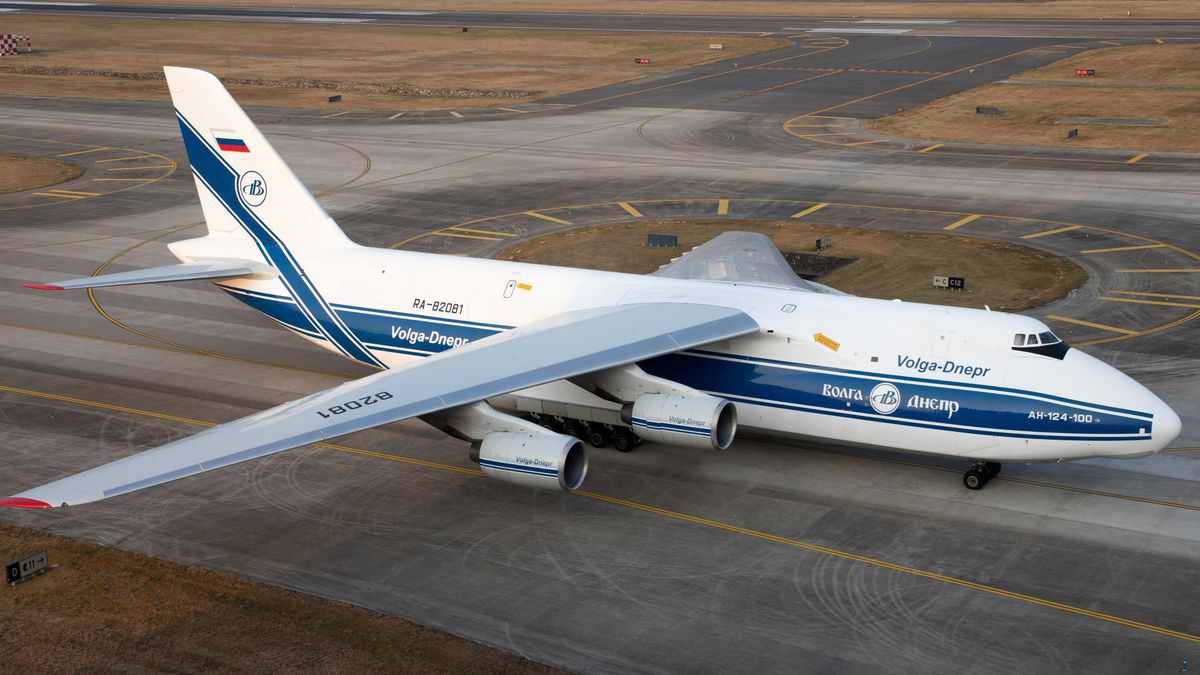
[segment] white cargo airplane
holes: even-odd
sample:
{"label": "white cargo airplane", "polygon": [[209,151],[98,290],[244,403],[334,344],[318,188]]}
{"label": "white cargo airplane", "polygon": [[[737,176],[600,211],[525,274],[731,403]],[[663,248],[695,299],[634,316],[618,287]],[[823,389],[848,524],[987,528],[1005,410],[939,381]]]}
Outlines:
{"label": "white cargo airplane", "polygon": [[[1163,401],[1123,373],[1064,343],[1038,320],[1011,314],[854,297],[798,278],[766,236],[726,232],[647,277],[362,247],[349,240],[298,180],[215,77],[203,71],[168,67],[165,71],[208,229],[207,235],[169,245],[182,264],[31,286],[56,290],[204,279],[315,344],[381,370],[375,374],[1,500],[10,507],[49,508],[95,501],[407,418],[418,417],[470,442],[484,475],[518,484],[570,491],[582,485],[589,464],[580,436],[626,448],[635,437],[707,449],[728,448],[740,426],[760,433],[969,458],[973,464],[963,477],[967,488],[981,489],[1005,461],[1059,461],[1087,457],[1140,457],[1162,450],[1180,434],[1180,419]],[[529,419],[555,423],[572,434],[549,430]]]}

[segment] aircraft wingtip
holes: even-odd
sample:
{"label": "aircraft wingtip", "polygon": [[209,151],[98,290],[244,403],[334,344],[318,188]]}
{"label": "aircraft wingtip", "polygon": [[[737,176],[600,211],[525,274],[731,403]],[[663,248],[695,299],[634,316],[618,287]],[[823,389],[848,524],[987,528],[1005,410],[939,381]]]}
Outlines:
{"label": "aircraft wingtip", "polygon": [[46,291],[61,291],[66,290],[61,286],[49,284],[25,283],[22,287],[30,289]]}
{"label": "aircraft wingtip", "polygon": [[35,509],[49,509],[53,507],[49,503],[39,500],[27,498],[15,497],[9,498],[0,498],[0,507]]}

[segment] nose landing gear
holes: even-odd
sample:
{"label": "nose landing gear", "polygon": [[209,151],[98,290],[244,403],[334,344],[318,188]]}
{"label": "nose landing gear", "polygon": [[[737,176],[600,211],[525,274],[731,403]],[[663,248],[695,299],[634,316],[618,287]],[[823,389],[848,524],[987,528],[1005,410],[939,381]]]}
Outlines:
{"label": "nose landing gear", "polygon": [[1002,466],[1000,463],[990,462],[977,462],[972,468],[965,472],[963,479],[964,484],[968,489],[975,490],[980,490],[994,477],[1000,473]]}

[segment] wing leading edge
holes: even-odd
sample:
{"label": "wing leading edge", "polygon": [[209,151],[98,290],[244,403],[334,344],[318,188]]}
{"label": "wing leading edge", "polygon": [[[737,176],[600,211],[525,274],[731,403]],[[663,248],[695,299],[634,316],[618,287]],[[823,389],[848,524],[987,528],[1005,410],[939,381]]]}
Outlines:
{"label": "wing leading edge", "polygon": [[682,303],[644,303],[574,311],[523,326],[428,358],[409,367],[377,373],[132,456],[0,500],[0,507],[47,508],[92,502],[384,424],[480,401],[498,395],[754,332],[760,328],[752,318],[739,310],[709,305]]}

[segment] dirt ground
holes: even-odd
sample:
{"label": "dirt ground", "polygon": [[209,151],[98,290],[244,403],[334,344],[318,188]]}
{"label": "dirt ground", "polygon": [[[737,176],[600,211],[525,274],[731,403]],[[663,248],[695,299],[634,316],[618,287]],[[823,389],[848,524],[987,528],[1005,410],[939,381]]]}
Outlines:
{"label": "dirt ground", "polygon": [[145,556],[82,543],[30,529],[0,526],[0,562],[4,563],[44,550],[58,569],[17,587],[0,586],[0,671],[11,673],[154,672],[273,673],[549,674],[559,672],[513,655],[392,617],[198,568],[187,567]]}
{"label": "dirt ground", "polygon": [[[822,283],[861,296],[979,308],[986,304],[995,310],[1018,311],[1040,306],[1062,297],[1085,282],[1087,272],[1069,260],[1023,246],[956,235],[896,232],[822,225],[818,222],[776,221],[635,222],[555,233],[517,244],[496,256],[503,259],[642,274],[651,272],[682,253],[730,229],[766,233],[781,251],[813,253],[816,238],[830,235],[835,243],[830,255],[858,259],[818,280]],[[931,288],[932,275],[963,275],[967,280],[966,292]],[[647,233],[677,234],[680,244],[679,249],[646,247]]]}
{"label": "dirt ground", "polygon": [[82,171],[77,165],[50,158],[33,158],[0,153],[0,194],[21,191],[54,185],[78,177]]}
{"label": "dirt ground", "polygon": [[[168,100],[161,70],[162,65],[199,67],[220,76],[241,103],[268,106],[382,110],[448,109],[459,107],[504,106],[532,99],[671,71],[698,63],[755,52],[786,44],[783,40],[750,36],[720,37],[724,50],[709,49],[713,36],[494,30],[474,29],[465,34],[458,30],[358,24],[237,23],[54,16],[5,15],[4,31],[31,35],[35,52],[0,60],[0,92],[30,95],[56,95],[141,100]],[[325,100],[336,93],[345,97],[336,107]],[[635,57],[649,57],[651,65],[635,65]]]}
{"label": "dirt ground", "polygon": [[[1127,12],[1135,18],[1200,18],[1200,4],[1192,0],[1043,0],[1035,2],[1006,0],[932,1],[927,2],[895,1],[854,2],[850,0],[821,0],[810,2],[791,0],[608,0],[601,2],[594,0],[408,0],[401,4],[393,0],[176,0],[180,4],[197,4],[231,6],[390,9],[414,10],[419,9],[445,11],[494,11],[581,12],[731,15],[830,16],[945,17],[966,18],[1068,18],[1125,17]],[[146,0],[108,0],[128,4],[148,4]]]}
{"label": "dirt ground", "polygon": [[[1013,77],[1006,83],[995,83],[954,95],[868,124],[872,128],[889,134],[931,140],[988,143],[1010,143],[1128,149],[1132,152],[1171,151],[1200,151],[1200,45],[1166,43],[1102,49],[1075,54],[1055,63]],[[1167,118],[1167,126],[1153,127],[1102,126],[1055,122],[1061,118],[1080,117]],[[976,106],[999,107],[1004,115],[977,115]],[[1091,68],[1097,72],[1095,77],[1079,78],[1074,76],[1075,68]],[[1067,140],[1067,131],[1078,127],[1079,138]]]}

